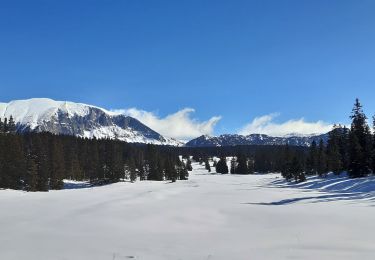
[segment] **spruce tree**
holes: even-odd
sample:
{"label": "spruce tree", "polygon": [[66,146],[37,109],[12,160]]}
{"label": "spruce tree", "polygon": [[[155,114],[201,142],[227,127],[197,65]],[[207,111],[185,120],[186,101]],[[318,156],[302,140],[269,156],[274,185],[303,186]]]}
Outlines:
{"label": "spruce tree", "polygon": [[308,156],[306,162],[306,174],[311,175],[315,175],[317,174],[318,162],[318,153],[317,144],[315,140],[314,139],[309,148],[309,151]]}
{"label": "spruce tree", "polygon": [[371,164],[372,150],[372,143],[370,129],[367,123],[367,118],[363,111],[362,106],[357,98],[351,116],[352,122],[350,132],[349,153],[350,157],[349,172],[349,177],[363,177],[367,175],[371,172],[372,162]]}
{"label": "spruce tree", "polygon": [[283,157],[282,162],[281,173],[284,178],[288,181],[292,179],[293,178],[292,169],[292,163],[293,157],[292,152],[288,144],[286,144],[283,153]]}
{"label": "spruce tree", "polygon": [[3,133],[8,133],[8,119],[6,118],[4,118],[4,121],[2,125],[3,129],[2,130]]}
{"label": "spruce tree", "polygon": [[243,154],[239,154],[237,157],[237,165],[235,169],[235,173],[238,174],[248,174],[249,172],[248,166],[247,163],[247,159]]}
{"label": "spruce tree", "polygon": [[235,174],[236,172],[236,164],[237,164],[235,156],[234,158],[233,156],[230,162],[230,172],[231,174]]}
{"label": "spruce tree", "polygon": [[342,164],[339,143],[340,141],[340,135],[341,129],[340,127],[335,125],[333,130],[329,133],[329,138],[327,146],[327,160],[328,170],[333,172],[334,174],[339,175],[342,170]]}
{"label": "spruce tree", "polygon": [[193,170],[191,162],[192,161],[188,158],[186,162],[186,168],[188,171],[192,171]]}
{"label": "spruce tree", "polygon": [[50,189],[62,189],[63,187],[63,180],[65,172],[65,166],[62,145],[59,140],[53,140],[52,142],[51,159],[50,163],[51,163],[50,184]]}
{"label": "spruce tree", "polygon": [[10,116],[7,128],[8,133],[11,133],[12,134],[16,133],[16,126],[14,121],[13,116]]}
{"label": "spruce tree", "polygon": [[303,167],[301,162],[298,158],[297,156],[294,156],[292,160],[290,171],[296,182],[302,182],[306,180],[305,173],[304,175]]}
{"label": "spruce tree", "polygon": [[319,143],[318,152],[318,157],[317,172],[320,177],[325,176],[325,175],[327,172],[327,159],[325,146],[323,140],[321,139]]}
{"label": "spruce tree", "polygon": [[205,161],[205,169],[209,172],[211,172],[211,169],[208,158],[206,158]]}
{"label": "spruce tree", "polygon": [[27,156],[26,169],[25,187],[27,191],[37,191],[38,189],[38,167],[35,158],[31,155]]}
{"label": "spruce tree", "polygon": [[228,168],[226,161],[226,157],[221,157],[216,166],[216,172],[219,173],[224,174],[228,174],[229,171]]}

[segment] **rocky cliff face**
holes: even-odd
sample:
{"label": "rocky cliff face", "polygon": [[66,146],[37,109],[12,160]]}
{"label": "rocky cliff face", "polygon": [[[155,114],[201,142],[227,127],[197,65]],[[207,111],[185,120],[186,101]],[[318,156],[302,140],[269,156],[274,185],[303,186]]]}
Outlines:
{"label": "rocky cliff face", "polygon": [[47,99],[29,99],[9,102],[0,104],[0,117],[8,117],[13,116],[17,125],[17,131],[22,132],[28,132],[32,131],[39,132],[50,132],[56,134],[72,135],[80,137],[95,138],[99,139],[104,138],[116,139],[128,142],[147,143],[166,145],[181,145],[181,143],[173,139],[164,137],[158,133],[146,126],[136,119],[129,116],[114,113],[98,107],[70,102],[58,101]]}

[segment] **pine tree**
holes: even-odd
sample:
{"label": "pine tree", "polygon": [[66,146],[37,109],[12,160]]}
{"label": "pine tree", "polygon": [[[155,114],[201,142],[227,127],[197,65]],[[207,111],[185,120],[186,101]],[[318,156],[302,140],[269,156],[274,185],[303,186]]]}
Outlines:
{"label": "pine tree", "polygon": [[251,158],[247,160],[248,170],[248,174],[253,174],[254,172],[254,159]]}
{"label": "pine tree", "polygon": [[282,164],[281,173],[284,178],[289,181],[290,180],[293,178],[292,169],[292,162],[293,158],[292,153],[288,144],[284,147]]}
{"label": "pine tree", "polygon": [[63,181],[65,170],[65,166],[63,152],[62,144],[57,140],[53,140],[55,141],[52,141],[51,160],[51,164],[50,183],[50,189],[62,189],[63,187]]}
{"label": "pine tree", "polygon": [[350,131],[349,142],[349,153],[350,157],[349,172],[349,177],[362,177],[367,175],[370,173],[372,165],[371,160],[372,143],[370,129],[367,123],[367,118],[363,112],[362,106],[357,98],[351,116],[352,122]]}
{"label": "pine tree", "polygon": [[243,154],[239,154],[237,157],[237,165],[235,169],[235,173],[238,174],[249,174],[249,171],[247,163],[247,159]]}
{"label": "pine tree", "polygon": [[137,178],[137,174],[135,164],[133,157],[129,157],[131,158],[128,158],[126,163],[125,164],[124,175],[124,179],[130,179],[131,182],[135,182]]}
{"label": "pine tree", "polygon": [[235,174],[236,172],[236,163],[237,165],[236,158],[234,157],[232,157],[230,164],[230,172],[231,174]]}
{"label": "pine tree", "polygon": [[6,118],[4,118],[4,121],[2,125],[3,127],[2,132],[4,133],[8,133],[8,119]]}
{"label": "pine tree", "polygon": [[228,168],[226,161],[226,157],[221,157],[216,166],[216,172],[219,173],[224,174],[228,174],[229,171]]}
{"label": "pine tree", "polygon": [[165,175],[167,180],[171,180],[172,182],[176,182],[177,178],[179,177],[178,174],[177,170],[176,170],[175,166],[170,159],[167,159],[165,165]]}
{"label": "pine tree", "polygon": [[12,116],[10,116],[7,128],[8,133],[15,134],[16,132],[16,126],[14,120]]}
{"label": "pine tree", "polygon": [[339,144],[341,128],[340,127],[335,125],[333,130],[329,133],[329,138],[327,146],[327,160],[328,170],[333,172],[334,174],[339,175],[342,170],[342,164],[340,150]]}
{"label": "pine tree", "polygon": [[3,122],[2,121],[1,116],[0,119],[0,134],[1,134],[5,133],[3,132],[4,126]]}
{"label": "pine tree", "polygon": [[205,169],[209,172],[211,172],[211,169],[208,158],[206,158],[205,161]]}
{"label": "pine tree", "polygon": [[297,156],[294,156],[292,160],[290,171],[293,176],[295,181],[298,182],[302,182],[306,180],[306,179],[305,175],[303,171],[303,167],[301,162],[298,158]]}
{"label": "pine tree", "polygon": [[323,140],[321,139],[319,143],[318,152],[318,157],[317,172],[320,177],[324,176],[327,172],[327,164],[326,151]]}
{"label": "pine tree", "polygon": [[177,173],[179,177],[180,180],[187,180],[189,176],[189,173],[184,164],[180,161],[178,161],[177,164]]}
{"label": "pine tree", "polygon": [[26,169],[26,175],[25,182],[26,190],[29,191],[37,191],[38,189],[38,167],[34,157],[31,155],[30,154],[27,158]]}
{"label": "pine tree", "polygon": [[1,179],[0,187],[4,188],[17,189],[22,189],[23,187],[21,180],[24,175],[26,167],[25,162],[21,137],[14,135],[4,137],[3,148],[6,148],[6,151],[3,152],[2,169],[2,173],[4,174]]}
{"label": "pine tree", "polygon": [[309,149],[309,151],[306,163],[306,174],[311,175],[315,175],[317,174],[318,162],[318,152],[317,145],[315,140],[313,140]]}
{"label": "pine tree", "polygon": [[192,161],[188,158],[186,162],[186,168],[188,171],[192,171],[193,170],[191,162]]}

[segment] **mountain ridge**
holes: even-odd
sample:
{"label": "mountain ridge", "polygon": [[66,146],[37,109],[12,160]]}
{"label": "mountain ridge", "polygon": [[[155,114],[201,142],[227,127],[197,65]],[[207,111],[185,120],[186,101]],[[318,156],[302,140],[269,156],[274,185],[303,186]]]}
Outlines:
{"label": "mountain ridge", "polygon": [[324,134],[312,135],[300,136],[290,135],[283,137],[275,137],[263,134],[252,134],[248,135],[230,134],[224,134],[219,136],[215,136],[203,135],[190,141],[185,144],[185,146],[190,147],[218,147],[225,146],[248,145],[287,145],[285,144],[296,146],[310,146],[313,141],[319,142],[322,139],[326,143],[328,140],[328,133]]}
{"label": "mountain ridge", "polygon": [[107,138],[136,143],[148,143],[152,144],[180,146],[182,143],[174,139],[165,137],[145,125],[135,118],[121,114],[115,113],[99,107],[91,105],[66,101],[57,101],[46,98],[34,98],[23,100],[16,100],[5,103],[0,103],[0,118],[13,116],[16,123],[18,132],[22,133],[27,132],[50,132],[56,134],[63,134],[81,137],[102,139]]}

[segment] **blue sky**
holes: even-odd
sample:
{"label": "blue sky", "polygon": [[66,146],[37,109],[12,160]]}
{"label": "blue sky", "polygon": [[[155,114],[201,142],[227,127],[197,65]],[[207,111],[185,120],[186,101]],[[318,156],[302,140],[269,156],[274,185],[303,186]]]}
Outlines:
{"label": "blue sky", "polygon": [[[375,1],[317,0],[201,1],[141,1],[137,0],[69,1],[46,0],[22,1],[1,1],[0,8],[0,96],[2,101],[35,97],[47,97],[59,100],[68,100],[98,105],[110,109],[122,109],[137,108],[135,113],[156,117],[155,125],[185,108],[194,108],[194,113],[184,110],[183,117],[191,123],[210,128],[206,131],[216,134],[251,131],[260,120],[263,128],[278,127],[293,119],[291,126],[298,128],[300,123],[322,121],[324,125],[336,122],[348,123],[348,118],[355,98],[359,97],[370,117],[375,112]],[[204,124],[214,116],[222,117],[215,126]]]}

